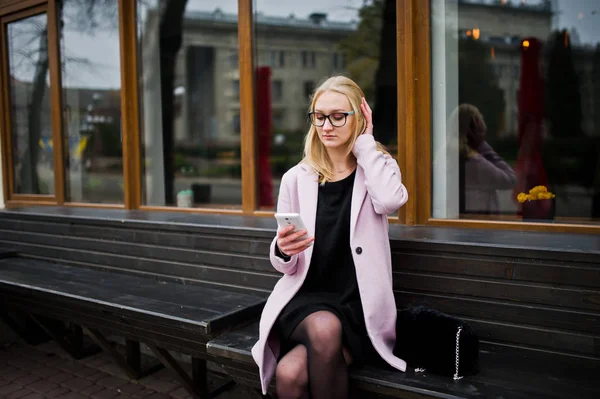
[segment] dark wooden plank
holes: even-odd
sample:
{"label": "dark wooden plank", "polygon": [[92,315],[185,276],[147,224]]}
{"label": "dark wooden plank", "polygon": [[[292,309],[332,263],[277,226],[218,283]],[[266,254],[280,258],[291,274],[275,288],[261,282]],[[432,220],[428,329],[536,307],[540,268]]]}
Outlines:
{"label": "dark wooden plank", "polygon": [[568,333],[558,330],[538,328],[534,328],[512,324],[498,323],[488,321],[465,319],[483,340],[499,343],[514,344],[530,348],[551,350],[564,353],[587,356],[600,357],[600,347],[598,344],[599,337],[597,335]]}
{"label": "dark wooden plank", "polygon": [[[196,264],[204,266],[217,266],[231,268],[238,270],[250,270],[266,272],[272,272],[273,270],[268,259],[268,249],[260,256],[254,255],[200,250],[196,248],[190,249],[166,246],[166,243],[156,244],[140,244],[130,241],[117,241],[105,239],[63,236],[53,233],[36,233],[13,231],[0,228],[0,241],[32,244],[47,247],[60,247],[74,250],[89,251],[125,257],[144,258],[174,262]],[[207,241],[219,241],[218,237],[207,237]]]}
{"label": "dark wooden plank", "polygon": [[0,210],[0,220],[5,218],[12,219],[57,221],[62,220],[74,223],[118,227],[126,224],[140,229],[185,232],[204,234],[219,234],[243,237],[254,237],[271,238],[275,235],[276,225],[274,218],[268,218],[215,214],[203,214],[171,212],[158,212],[136,211],[117,209],[108,209],[76,207],[25,207]]}
{"label": "dark wooden plank", "polygon": [[557,306],[583,310],[600,311],[600,291],[576,287],[548,285],[548,284],[521,283],[479,278],[471,278],[402,272],[394,270],[394,289],[412,292],[431,292],[446,294],[511,301],[522,303]]}
{"label": "dark wooden plank", "polygon": [[2,284],[19,286],[59,295],[66,295],[86,302],[90,302],[112,308],[116,313],[126,310],[154,315],[167,319],[182,320],[195,325],[207,334],[212,333],[233,320],[237,322],[240,313],[244,314],[249,307],[256,313],[262,308],[263,298],[209,288],[161,282],[149,279],[87,269],[60,265],[26,259],[5,259],[0,262],[0,280]]}
{"label": "dark wooden plank", "polygon": [[451,295],[445,295],[433,293],[417,293],[405,291],[395,291],[396,304],[399,308],[403,308],[421,305],[460,317],[464,317],[501,322],[505,322],[528,326],[551,328],[573,332],[583,332],[591,334],[600,335],[600,313],[558,307],[524,304],[506,301]]}
{"label": "dark wooden plank", "polygon": [[[533,232],[421,226],[409,226],[391,225],[389,233],[393,248],[430,249],[434,247],[448,252],[482,254],[573,261],[585,261],[592,262],[600,252],[600,241],[595,234],[578,234]],[[63,220],[73,223],[115,227],[127,225],[142,229],[197,233],[232,235],[247,237],[260,237],[268,239],[273,238],[276,228],[276,224],[273,218],[202,214],[171,212],[157,212],[131,211],[116,209],[95,209],[68,207],[23,207],[16,209],[7,209],[0,211],[0,219],[37,220],[58,221]]]}
{"label": "dark wooden plank", "polygon": [[208,342],[207,347],[207,353],[218,358],[228,359],[245,363],[254,364],[250,353],[251,349],[258,339],[258,323],[253,323],[248,326],[230,331]]}
{"label": "dark wooden plank", "polygon": [[8,258],[16,256],[16,252],[12,250],[0,248],[0,259]]}
{"label": "dark wooden plank", "polygon": [[428,251],[429,252],[393,252],[392,257],[394,265],[401,265],[402,270],[413,271],[421,273],[438,273],[499,279],[513,281],[535,282],[596,288],[600,288],[600,264],[584,262],[543,260],[497,256],[485,256],[462,254],[451,254]]}
{"label": "dark wooden plank", "polygon": [[108,317],[101,317],[94,313],[90,312],[84,314],[74,311],[68,310],[64,307],[48,306],[41,305],[33,307],[31,302],[7,301],[6,305],[17,309],[28,310],[36,314],[41,314],[45,316],[65,321],[70,321],[88,327],[94,328],[127,338],[139,340],[146,343],[153,343],[169,349],[196,356],[206,356],[206,337],[202,334],[197,334],[191,337],[184,334],[170,332],[156,326],[149,327],[128,319],[122,319],[118,320]]}
{"label": "dark wooden plank", "polygon": [[2,230],[26,232],[43,234],[50,232],[56,235],[97,239],[120,242],[126,242],[153,245],[159,245],[171,248],[183,248],[261,256],[268,252],[271,239],[256,237],[239,237],[213,234],[209,235],[203,234],[154,230],[139,229],[129,225],[117,227],[98,226],[79,223],[70,223],[66,221],[58,221],[52,222],[44,221],[7,219],[2,221]]}
{"label": "dark wooden plank", "polygon": [[57,261],[64,260],[72,264],[77,264],[107,268],[113,268],[122,271],[132,271],[163,276],[174,276],[181,279],[188,279],[193,281],[217,284],[224,286],[243,287],[248,290],[270,291],[277,281],[278,277],[275,273],[267,273],[244,271],[219,267],[164,261],[145,258],[128,257],[88,251],[75,251],[67,248],[39,246],[25,243],[15,243],[14,246],[17,251],[48,260]]}
{"label": "dark wooden plank", "polygon": [[600,241],[595,234],[555,233],[483,229],[418,226],[409,226],[391,225],[389,233],[392,245],[392,250],[401,249],[426,252],[434,248],[439,251],[468,254],[507,256],[556,260],[593,262],[600,252]]}

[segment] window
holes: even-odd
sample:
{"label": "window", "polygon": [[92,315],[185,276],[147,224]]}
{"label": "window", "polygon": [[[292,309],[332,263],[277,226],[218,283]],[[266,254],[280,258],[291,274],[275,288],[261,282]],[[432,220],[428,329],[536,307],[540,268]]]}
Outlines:
{"label": "window", "polygon": [[[506,3],[501,9],[490,4],[435,0],[431,2],[432,110],[432,217],[440,219],[469,219],[501,221],[572,223],[597,223],[600,211],[600,127],[593,122],[600,110],[597,105],[593,108],[584,106],[587,97],[599,94],[599,90],[582,91],[582,74],[576,71],[592,70],[600,71],[600,60],[594,47],[600,39],[598,32],[587,29],[582,23],[576,28],[586,32],[580,44],[571,42],[569,34],[562,27],[569,22],[562,12],[553,12],[572,5],[566,1],[525,4]],[[490,37],[503,35],[504,30],[513,32],[522,39],[507,41],[502,47],[483,36],[478,38],[454,35],[447,31],[448,27],[466,28],[460,15],[469,15],[477,19],[477,26],[486,26],[486,32]]]}
{"label": "window", "polygon": [[232,128],[233,132],[239,134],[241,130],[240,114],[239,112],[235,112],[233,113],[232,122]]}
{"label": "window", "polygon": [[[140,62],[139,76],[144,77],[139,88],[141,130],[142,204],[156,206],[176,206],[178,195],[185,195],[190,189],[193,193],[193,207],[239,208],[241,201],[240,124],[239,112],[240,104],[239,78],[234,78],[237,68],[237,51],[238,29],[237,0],[220,1],[217,10],[202,0],[188,0],[185,8],[180,8],[180,0],[138,0],[138,47]],[[172,110],[179,100],[182,112],[176,114]]]}
{"label": "window", "polygon": [[117,3],[111,2],[100,3],[94,2],[87,3],[74,0],[62,0],[62,31],[60,43],[62,70],[62,95],[63,107],[68,110],[63,120],[63,130],[65,138],[66,174],[66,200],[71,202],[123,204],[124,198],[121,102],[121,86],[119,32]]}
{"label": "window", "polygon": [[333,64],[333,69],[336,70],[341,70],[345,68],[345,65],[343,53],[335,52],[332,54]]}
{"label": "window", "polygon": [[229,52],[229,65],[231,69],[238,69],[239,65],[238,49],[231,49]]}
{"label": "window", "polygon": [[8,54],[10,121],[10,134],[13,194],[54,194],[54,166],[53,146],[50,113],[48,46],[48,32],[47,17],[46,12],[8,23],[6,27],[7,46]]}
{"label": "window", "polygon": [[[276,5],[266,0],[256,0],[254,10],[255,47],[258,54],[267,53],[275,48],[286,51],[287,58],[280,68],[271,70],[266,58],[256,57],[256,125],[256,189],[257,208],[261,210],[274,210],[280,180],[283,173],[301,160],[304,138],[308,129],[307,111],[310,105],[310,97],[317,83],[333,73],[344,74],[359,82],[375,115],[378,138],[392,155],[396,156],[398,149],[396,61],[396,32],[395,19],[384,22],[384,2],[358,2],[358,7],[340,9],[339,2],[327,0],[319,5],[322,10],[332,10],[329,15],[321,14],[303,17],[306,13],[302,6],[291,2],[280,2]],[[269,86],[272,94],[270,103],[264,94]],[[374,79],[378,73],[387,76],[386,80]],[[360,65],[361,67],[346,70],[344,65]],[[280,34],[274,34],[274,25]],[[381,43],[386,51],[381,51]]]}
{"label": "window", "polygon": [[237,80],[233,80],[232,85],[233,98],[236,100],[239,100],[240,96],[240,84],[239,80],[235,79]]}
{"label": "window", "polygon": [[316,64],[316,55],[314,51],[302,51],[301,53],[302,65],[303,68],[314,68]]}
{"label": "window", "polygon": [[268,51],[267,54],[267,65],[268,65],[273,68],[281,68],[285,66],[285,52],[283,51]]}
{"label": "window", "polygon": [[309,99],[315,89],[315,85],[314,81],[305,81],[303,84],[303,93],[305,98]]}
{"label": "window", "polygon": [[280,80],[274,80],[272,83],[272,97],[273,101],[277,101],[278,102],[283,100],[283,82]]}
{"label": "window", "polygon": [[[5,102],[9,116],[3,132],[7,146],[9,178],[8,200],[45,200],[61,204],[65,202],[124,204],[121,116],[121,73],[117,3],[84,2],[73,0],[59,0],[49,4],[27,9],[7,18],[9,22],[2,24],[6,34],[6,63],[2,68],[8,88]],[[46,7],[57,7],[60,21],[48,21]],[[53,50],[58,46],[61,59],[55,59]],[[59,75],[61,86],[54,79]],[[51,30],[57,31],[57,35],[50,35]]]}

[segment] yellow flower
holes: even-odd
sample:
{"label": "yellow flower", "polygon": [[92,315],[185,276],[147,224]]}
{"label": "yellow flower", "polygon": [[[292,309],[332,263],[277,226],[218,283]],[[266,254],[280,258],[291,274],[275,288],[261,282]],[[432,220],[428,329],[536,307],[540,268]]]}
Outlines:
{"label": "yellow flower", "polygon": [[523,203],[528,200],[528,195],[524,193],[519,193],[517,197],[517,200],[521,203]]}
{"label": "yellow flower", "polygon": [[530,201],[555,198],[555,194],[549,192],[545,186],[540,185],[530,189],[528,194],[524,193],[518,193],[517,199],[519,203],[523,203],[526,201]]}
{"label": "yellow flower", "polygon": [[544,193],[548,192],[546,187],[544,186],[535,186],[537,187],[533,187],[530,191],[529,189],[529,194],[537,194]]}

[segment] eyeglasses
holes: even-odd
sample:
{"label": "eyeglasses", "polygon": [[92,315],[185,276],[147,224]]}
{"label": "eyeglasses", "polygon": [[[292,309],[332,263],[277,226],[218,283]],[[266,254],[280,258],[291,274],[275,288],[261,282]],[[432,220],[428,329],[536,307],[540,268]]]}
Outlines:
{"label": "eyeglasses", "polygon": [[324,126],[326,120],[328,119],[331,125],[335,127],[341,127],[346,124],[347,116],[355,114],[355,111],[343,112],[336,112],[328,115],[318,112],[312,112],[308,113],[308,117],[313,125],[317,127],[321,127]]}

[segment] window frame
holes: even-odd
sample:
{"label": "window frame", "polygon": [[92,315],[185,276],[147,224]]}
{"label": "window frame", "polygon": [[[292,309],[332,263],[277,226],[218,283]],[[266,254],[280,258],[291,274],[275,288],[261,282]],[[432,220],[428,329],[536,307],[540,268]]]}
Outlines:
{"label": "window frame", "polygon": [[[123,172],[125,196],[123,205],[65,203],[62,125],[61,105],[60,58],[57,27],[56,0],[0,0],[0,17],[3,29],[0,33],[2,58],[2,89],[0,97],[2,131],[0,144],[2,152],[4,191],[5,202],[8,207],[38,204],[108,208],[118,208],[158,211],[245,215],[271,218],[275,211],[260,211],[257,205],[257,185],[255,150],[256,118],[254,110],[256,106],[254,64],[255,30],[253,0],[238,0],[238,60],[240,91],[240,143],[242,175],[242,199],[240,209],[210,208],[189,209],[185,208],[146,206],[142,205],[141,178],[140,117],[138,84],[137,1],[118,0],[118,7],[121,72],[121,103],[123,139]],[[431,116],[431,1],[411,0],[396,0],[397,55],[398,145],[397,153],[404,183],[409,193],[409,200],[396,216],[389,217],[390,223],[418,225],[517,230],[532,230],[552,232],[600,233],[600,226],[577,224],[555,224],[477,220],[433,219],[431,213]],[[43,198],[39,196],[15,196],[12,192],[12,157],[10,153],[10,137],[7,141],[7,100],[6,51],[5,22],[17,15],[24,15],[35,7],[42,7],[48,15],[51,98],[53,104],[52,113],[53,140],[58,144],[55,148],[55,169],[63,173],[55,173],[55,196]]]}
{"label": "window frame", "polygon": [[54,194],[21,194],[15,192],[14,171],[14,160],[12,152],[12,125],[10,81],[7,30],[8,24],[39,15],[45,14],[47,19],[48,60],[49,60],[48,70],[50,85],[48,95],[51,105],[61,96],[60,87],[58,56],[57,30],[55,1],[27,1],[20,3],[10,3],[0,9],[0,35],[1,49],[0,72],[2,89],[0,96],[0,107],[2,111],[0,117],[0,145],[2,153],[2,173],[5,204],[9,206],[13,204],[28,204],[51,205],[64,203],[64,173],[63,150],[60,107],[51,106],[50,113],[53,148],[53,161],[54,171],[53,178]]}
{"label": "window frame", "polygon": [[[403,143],[406,159],[399,158],[405,184],[409,192],[409,201],[401,211],[405,214],[403,219],[407,225],[422,225],[438,227],[471,228],[522,231],[536,231],[558,233],[600,234],[600,225],[565,223],[564,224],[466,219],[437,219],[432,217],[431,202],[432,187],[431,182],[432,177],[431,150],[432,143],[431,74],[432,65],[431,56],[431,8],[430,1],[412,0],[399,0],[398,9],[404,7],[404,29],[398,32],[400,37],[405,34],[403,51],[406,57],[400,57],[401,51],[398,52],[398,66],[404,61],[405,77],[401,81],[406,85],[403,91],[400,87],[400,75],[398,94],[403,92],[404,98],[399,97],[399,108],[402,101],[407,102],[408,115],[405,122],[406,136]],[[417,132],[428,132],[417,137]],[[399,109],[399,119],[401,114]]]}

